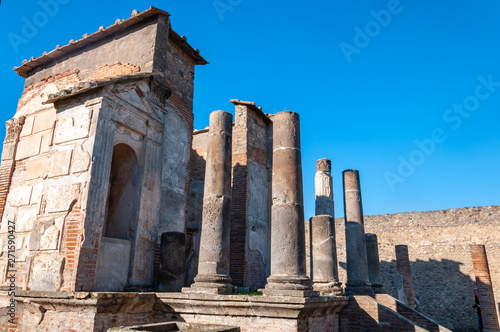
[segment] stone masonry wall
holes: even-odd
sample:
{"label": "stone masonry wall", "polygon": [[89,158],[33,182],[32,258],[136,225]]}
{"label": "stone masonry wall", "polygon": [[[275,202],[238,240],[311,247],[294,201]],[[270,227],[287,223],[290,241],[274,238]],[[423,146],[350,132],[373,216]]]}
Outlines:
{"label": "stone masonry wall", "polygon": [[[500,306],[500,228],[500,206],[484,206],[436,211],[400,213],[385,215],[365,216],[365,233],[374,233],[378,235],[382,279],[384,287],[391,295],[397,298],[396,279],[395,245],[408,244],[415,296],[420,303],[420,312],[448,328],[464,330],[477,329],[476,311],[472,308],[473,302],[474,274],[469,244],[485,244],[488,258],[497,307]],[[340,280],[345,284],[345,231],[343,218],[336,218],[336,233],[340,270]]]}

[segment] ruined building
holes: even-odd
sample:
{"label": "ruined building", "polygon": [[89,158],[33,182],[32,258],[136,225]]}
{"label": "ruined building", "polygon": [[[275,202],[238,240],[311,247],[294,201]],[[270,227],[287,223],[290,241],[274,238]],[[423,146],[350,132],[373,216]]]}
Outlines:
{"label": "ruined building", "polygon": [[[168,322],[228,325],[243,331],[332,331],[390,327],[402,331],[447,330],[435,322],[385,293],[385,267],[380,275],[377,238],[364,235],[367,229],[379,235],[380,251],[385,256],[387,247],[405,243],[393,243],[378,226],[376,217],[363,219],[358,172],[344,171],[346,222],[346,241],[342,240],[344,220],[334,221],[331,164],[326,158],[318,161],[316,216],[304,224],[299,115],[290,111],[269,115],[252,102],[231,100],[235,107],[234,117],[223,110],[211,113],[209,129],[193,131],[193,99],[195,66],[209,63],[171,27],[169,14],[153,7],[93,33],[26,62],[14,70],[27,80],[16,113],[7,125],[0,166],[0,284],[1,330],[30,331],[104,331],[112,327]],[[498,236],[483,240],[493,250],[498,250]],[[238,291],[262,291],[263,296],[237,295]],[[498,270],[493,270],[493,283],[498,286]],[[491,219],[498,224],[498,208]]]}

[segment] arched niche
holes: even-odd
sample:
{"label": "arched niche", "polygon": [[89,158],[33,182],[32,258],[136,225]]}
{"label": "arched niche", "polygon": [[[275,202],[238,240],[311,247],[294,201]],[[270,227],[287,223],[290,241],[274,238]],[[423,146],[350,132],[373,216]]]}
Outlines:
{"label": "arched niche", "polygon": [[133,149],[126,144],[121,143],[116,145],[113,150],[109,185],[106,223],[104,236],[117,239],[132,240],[135,236],[140,208],[140,200],[142,173],[137,157]]}

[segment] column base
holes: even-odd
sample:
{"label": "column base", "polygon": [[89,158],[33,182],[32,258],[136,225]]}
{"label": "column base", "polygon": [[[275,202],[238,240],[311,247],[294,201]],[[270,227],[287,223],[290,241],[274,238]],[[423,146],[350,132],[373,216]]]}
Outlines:
{"label": "column base", "polygon": [[382,284],[372,284],[372,287],[375,294],[383,294],[387,293],[384,289]]}
{"label": "column base", "polygon": [[229,276],[225,275],[199,275],[195,277],[194,282],[190,287],[186,287],[182,288],[181,292],[188,294],[211,294],[226,295],[230,295],[234,293],[234,286],[231,284],[232,280]]}
{"label": "column base", "polygon": [[331,282],[313,282],[313,288],[315,291],[319,291],[321,296],[340,296],[344,294],[342,287],[341,288],[342,283],[335,281]]}
{"label": "column base", "polygon": [[311,281],[308,277],[304,276],[271,276],[267,279],[268,283],[264,289],[260,290],[264,295],[269,296],[279,296],[302,297],[318,297],[320,292],[313,290]]}
{"label": "column base", "polygon": [[346,285],[345,292],[346,295],[363,295],[374,296],[374,289],[373,289],[371,284],[370,283],[366,283],[352,284],[347,283]]}

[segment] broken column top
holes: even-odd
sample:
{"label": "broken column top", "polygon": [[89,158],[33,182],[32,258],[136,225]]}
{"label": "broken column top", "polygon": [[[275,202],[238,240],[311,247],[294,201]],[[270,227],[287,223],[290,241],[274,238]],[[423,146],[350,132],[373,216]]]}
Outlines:
{"label": "broken column top", "polygon": [[316,171],[331,172],[331,160],[326,158],[322,158],[322,159],[317,160],[316,167]]}

